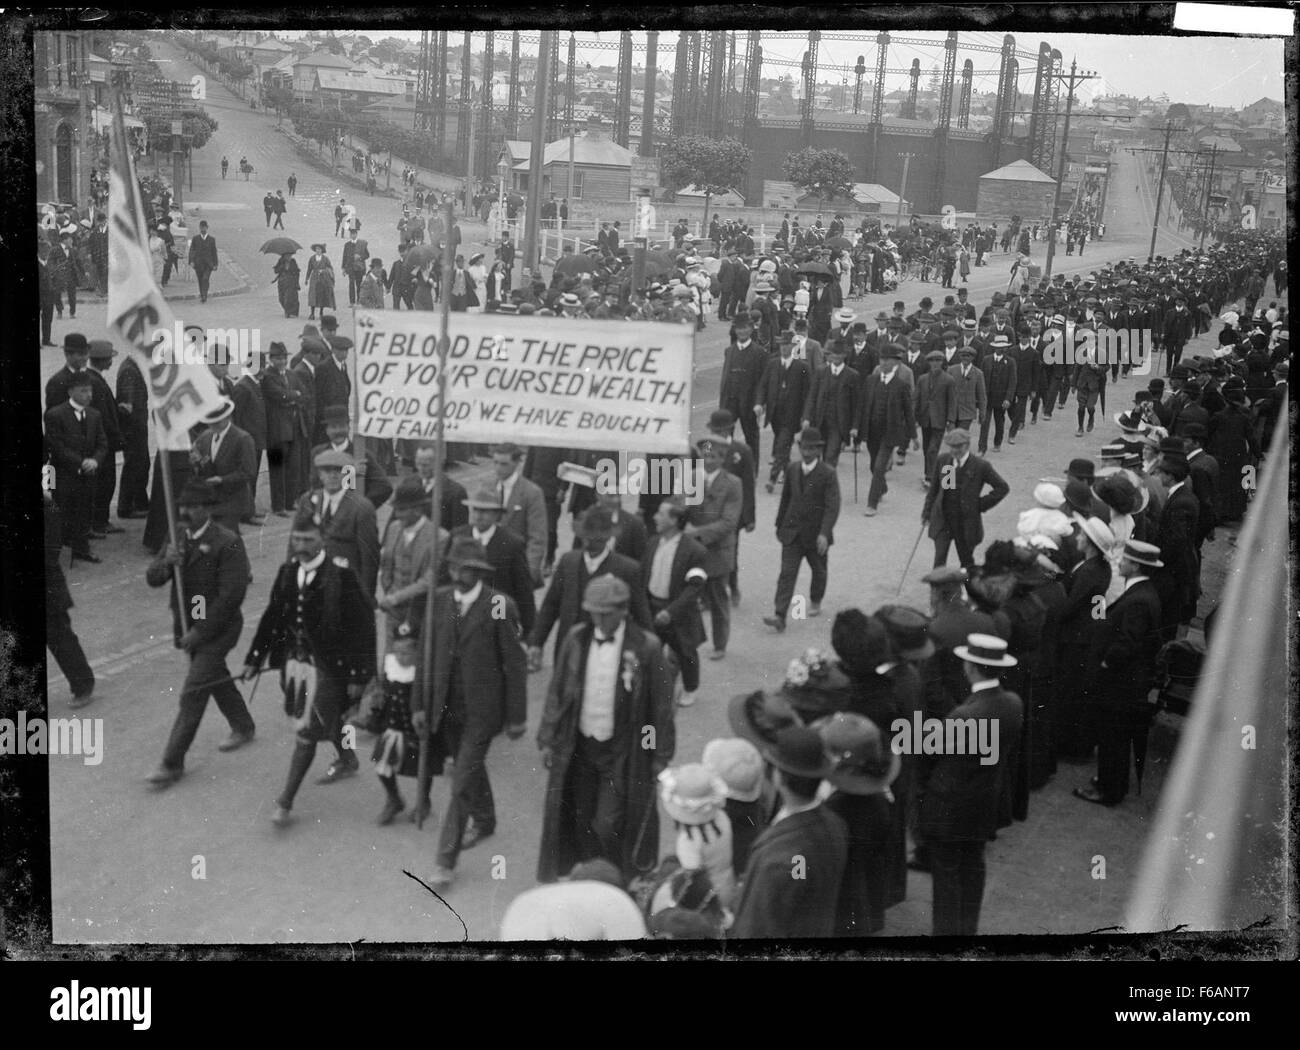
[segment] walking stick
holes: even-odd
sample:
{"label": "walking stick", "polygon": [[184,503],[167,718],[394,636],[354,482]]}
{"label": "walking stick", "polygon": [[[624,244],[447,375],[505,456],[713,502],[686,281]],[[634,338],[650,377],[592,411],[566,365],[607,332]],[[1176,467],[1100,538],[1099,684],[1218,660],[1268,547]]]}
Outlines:
{"label": "walking stick", "polygon": [[895,597],[900,596],[909,570],[927,526],[928,522],[923,521],[915,543],[905,565]]}
{"label": "walking stick", "polygon": [[850,446],[850,450],[853,457],[854,467],[854,495],[853,497],[855,505],[858,501],[858,460],[859,448],[857,444]]}

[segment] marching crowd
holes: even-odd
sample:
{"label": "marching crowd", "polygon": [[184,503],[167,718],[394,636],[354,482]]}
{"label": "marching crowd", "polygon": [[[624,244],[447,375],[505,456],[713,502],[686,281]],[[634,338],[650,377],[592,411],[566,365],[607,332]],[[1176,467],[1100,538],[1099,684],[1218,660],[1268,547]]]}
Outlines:
{"label": "marching crowd", "polygon": [[[1123,802],[1160,652],[1198,612],[1201,548],[1217,526],[1245,515],[1253,470],[1279,424],[1289,369],[1286,306],[1260,300],[1285,251],[1282,240],[1255,233],[1149,264],[1117,263],[1087,276],[1027,282],[978,310],[964,289],[859,322],[827,261],[834,248],[789,232],[770,254],[758,253],[746,228],[718,229],[716,273],[685,238],[632,288],[632,258],[615,234],[557,263],[552,280],[511,288],[513,246],[504,236],[490,267],[477,255],[443,275],[422,227],[404,215],[395,265],[369,257],[353,214],[337,216],[351,303],[427,310],[445,292],[453,308],[577,318],[652,319],[703,326],[716,284],[717,319],[731,323],[718,408],[679,476],[694,472],[702,499],[646,495],[635,513],[581,481],[600,453],[492,445],[493,480],[472,494],[446,476],[435,508],[433,444],[371,441],[360,456],[350,434],[352,340],[339,334],[332,295],[308,293],[313,315],[294,353],[275,341],[262,362],[231,360],[228,347],[207,348],[224,399],[183,452],[158,453],[149,486],[147,390],[128,356],[110,389],[111,343],[65,336],[66,365],[47,385],[49,644],[81,707],[93,700],[94,679],[72,627],[59,551],[96,563],[91,540],[122,529],[108,518],[115,491],[120,519],[146,518],[147,583],[169,589],[176,644],[190,656],[178,715],[152,784],[176,783],[210,696],[231,727],[223,752],[247,745],[256,727],[235,682],[276,670],[296,738],[272,820],[285,827],[320,743],[334,754],[319,783],[335,783],[360,769],[345,729],[371,734],[386,824],[408,809],[398,778],[416,776],[424,737],[427,770],[450,781],[430,884],[452,885],[460,853],[494,834],[498,822],[486,763],[493,738],[527,731],[527,678],[554,652],[537,741],[546,777],[536,888],[518,896],[502,921],[502,938],[837,937],[877,934],[906,892],[908,867],[933,873],[935,934],[977,933],[987,841],[1026,816],[1031,795],[1066,762],[1096,762],[1096,775],[1074,794],[1107,807]],[[756,527],[754,489],[781,490],[775,528],[782,555],[769,628],[780,636],[791,617],[818,617],[842,506],[837,460],[865,444],[870,463],[869,518],[919,452],[922,526],[934,542],[930,608],[845,609],[832,620],[828,649],[810,648],[790,662],[780,688],[733,697],[727,710],[734,736],[712,741],[698,757],[677,754],[674,719],[701,698],[701,652],[723,661],[736,605],[739,538]],[[1105,387],[1141,361],[1099,359],[1080,337],[1108,328],[1151,332],[1148,352],[1166,371],[1118,412],[1096,462],[1082,454],[1033,489],[1014,536],[985,543],[981,516],[1011,491],[988,458],[1076,399],[1077,436],[1107,427]],[[289,545],[237,674],[226,663],[240,641],[251,571],[239,528],[260,523],[253,497],[266,456],[272,513],[291,519]],[[997,742],[993,763],[971,750],[927,755],[899,740],[912,719],[953,721]],[[1212,356],[1184,362],[1184,346],[1236,302]],[[175,547],[167,539],[161,456],[168,457],[181,529]],[[287,252],[276,267],[286,316],[297,316],[297,266]],[[557,526],[567,499],[576,546],[560,551]],[[661,808],[674,836],[671,856],[659,857]],[[794,595],[803,561],[813,573],[807,604]],[[329,264],[315,243],[307,284]],[[770,467],[762,469],[761,428],[772,430]],[[448,458],[468,459],[483,449],[451,445]],[[432,632],[433,665],[424,666],[423,632]]]}

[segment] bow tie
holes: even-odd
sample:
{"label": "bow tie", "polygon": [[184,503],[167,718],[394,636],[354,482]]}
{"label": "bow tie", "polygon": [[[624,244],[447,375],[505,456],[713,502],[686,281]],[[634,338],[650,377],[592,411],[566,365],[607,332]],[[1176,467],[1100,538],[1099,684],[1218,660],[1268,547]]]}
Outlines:
{"label": "bow tie", "polygon": [[616,640],[613,636],[607,637],[602,637],[598,634],[593,634],[593,641],[598,647],[608,643],[612,643]]}

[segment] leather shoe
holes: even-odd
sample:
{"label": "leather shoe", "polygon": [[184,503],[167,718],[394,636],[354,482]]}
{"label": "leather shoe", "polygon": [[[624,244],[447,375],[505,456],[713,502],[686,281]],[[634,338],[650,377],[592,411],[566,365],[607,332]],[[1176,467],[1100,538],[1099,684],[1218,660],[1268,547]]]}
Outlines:
{"label": "leather shoe", "polygon": [[461,838],[460,849],[465,850],[470,849],[481,841],[493,835],[495,829],[484,828],[472,821],[467,826]]}
{"label": "leather shoe", "polygon": [[161,765],[153,774],[149,775],[146,779],[148,783],[161,787],[167,787],[179,780],[183,774],[183,770],[175,770]]}
{"label": "leather shoe", "polygon": [[282,828],[288,826],[292,820],[292,813],[290,809],[281,805],[277,804],[271,818],[272,825]]}
{"label": "leather shoe", "polygon": [[264,523],[264,517],[251,516],[240,521],[244,524],[246,524],[252,527],[261,527]]}
{"label": "leather shoe", "polygon": [[330,784],[356,774],[359,768],[359,763],[354,756],[349,759],[336,759],[316,782],[318,784]]}
{"label": "leather shoe", "polygon": [[763,623],[773,628],[779,633],[783,633],[786,627],[786,623],[784,617],[774,616],[763,617]]}
{"label": "leather shoe", "polygon": [[82,561],[93,564],[98,564],[102,562],[102,558],[89,551],[84,552],[73,552],[71,560],[72,565],[81,560]]}
{"label": "leather shoe", "polygon": [[455,874],[453,870],[440,866],[436,866],[429,878],[429,885],[435,889],[442,890],[447,888],[454,882]]}
{"label": "leather shoe", "polygon": [[819,603],[811,603],[808,608],[807,615],[810,618],[818,617],[821,613],[821,607]]}
{"label": "leather shoe", "polygon": [[119,526],[109,523],[104,528],[102,531],[109,535],[116,534],[123,534],[126,530]]}
{"label": "leather shoe", "polygon": [[771,481],[765,482],[765,488],[766,492],[770,494],[774,492],[775,484]]}
{"label": "leather shoe", "polygon": [[1108,807],[1112,807],[1118,804],[1118,800],[1113,801],[1107,799],[1095,788],[1091,786],[1087,788],[1075,788],[1072,793],[1075,797],[1085,801]]}
{"label": "leather shoe", "polygon": [[93,691],[79,696],[75,695],[70,698],[68,705],[70,709],[76,709],[84,707],[93,702],[95,698]]}
{"label": "leather shoe", "polygon": [[399,798],[389,798],[386,802],[377,822],[381,826],[390,825],[394,818],[405,809],[405,804],[403,800]]}
{"label": "leather shoe", "polygon": [[726,654],[725,650],[714,649],[709,654],[709,659],[714,660],[720,660],[725,658]]}
{"label": "leather shoe", "polygon": [[878,512],[877,508],[869,506],[865,508],[863,514],[868,517],[876,516]]}
{"label": "leather shoe", "polygon": [[236,750],[245,745],[252,742],[254,733],[246,733],[232,732],[227,738],[218,745],[218,750],[224,752],[230,752]]}

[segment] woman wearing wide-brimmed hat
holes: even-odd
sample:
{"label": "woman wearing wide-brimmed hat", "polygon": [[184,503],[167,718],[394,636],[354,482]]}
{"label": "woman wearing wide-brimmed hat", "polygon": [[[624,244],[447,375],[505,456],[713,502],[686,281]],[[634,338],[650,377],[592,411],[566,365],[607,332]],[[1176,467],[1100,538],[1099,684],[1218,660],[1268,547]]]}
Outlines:
{"label": "woman wearing wide-brimmed hat", "polygon": [[1114,546],[1113,534],[1100,518],[1091,517],[1083,519],[1073,540],[1078,555],[1065,576],[1066,601],[1056,615],[1057,648],[1054,700],[1058,716],[1053,719],[1056,756],[1080,760],[1089,756],[1095,742],[1088,724],[1088,654],[1098,623],[1095,614],[1098,598],[1103,599],[1110,582],[1111,566],[1104,554]]}
{"label": "woman wearing wide-brimmed hat", "polygon": [[693,763],[663,770],[659,775],[660,800],[666,814],[673,821],[675,830],[675,854],[683,868],[706,870],[723,907],[731,907],[736,889],[736,882],[732,866],[732,828],[725,809],[728,785],[703,764]]}
{"label": "woman wearing wide-brimmed hat", "polygon": [[335,309],[334,285],[335,277],[332,265],[325,253],[326,247],[322,242],[311,245],[313,256],[308,260],[306,274],[307,296],[310,320],[315,318],[316,310]]}

